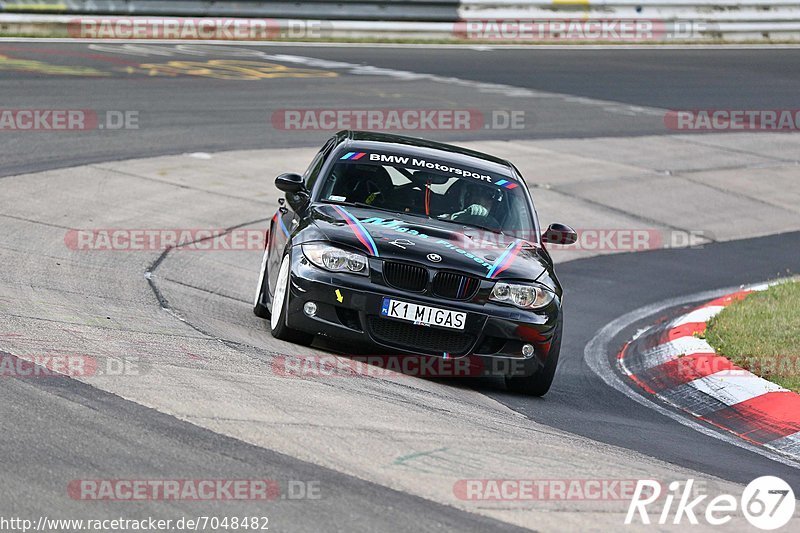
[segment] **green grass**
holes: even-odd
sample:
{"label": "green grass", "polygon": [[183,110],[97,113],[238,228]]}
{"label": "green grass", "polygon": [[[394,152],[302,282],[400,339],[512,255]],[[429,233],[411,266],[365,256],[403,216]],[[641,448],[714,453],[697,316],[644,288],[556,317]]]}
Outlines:
{"label": "green grass", "polygon": [[705,338],[718,353],[725,356],[738,365],[749,370],[755,374],[796,392],[800,392],[800,281],[792,281],[772,286],[768,290],[755,292],[727,307],[709,322]]}

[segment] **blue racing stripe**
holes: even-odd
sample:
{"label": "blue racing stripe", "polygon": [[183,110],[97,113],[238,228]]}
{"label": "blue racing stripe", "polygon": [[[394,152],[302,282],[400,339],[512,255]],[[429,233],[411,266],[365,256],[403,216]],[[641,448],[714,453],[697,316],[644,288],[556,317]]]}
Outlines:
{"label": "blue racing stripe", "polygon": [[334,205],[333,208],[341,213],[345,218],[347,222],[351,223],[351,228],[359,239],[361,240],[370,253],[374,256],[379,258],[379,253],[376,245],[370,234],[357,218],[350,213],[343,207]]}
{"label": "blue racing stripe", "polygon": [[503,264],[507,259],[514,259],[509,257],[512,250],[514,250],[517,244],[521,242],[520,240],[514,240],[509,246],[497,260],[493,265],[491,269],[488,274],[488,278],[493,278],[495,273]]}
{"label": "blue racing stripe", "polygon": [[375,257],[379,257],[378,249],[372,237],[365,227],[361,223],[357,218],[348,213],[348,215],[352,218],[354,223],[357,225],[371,245],[372,252]]}
{"label": "blue racing stripe", "polygon": [[282,231],[285,235],[286,237],[290,237],[290,233],[287,227],[286,227],[282,217],[278,216],[279,225]]}

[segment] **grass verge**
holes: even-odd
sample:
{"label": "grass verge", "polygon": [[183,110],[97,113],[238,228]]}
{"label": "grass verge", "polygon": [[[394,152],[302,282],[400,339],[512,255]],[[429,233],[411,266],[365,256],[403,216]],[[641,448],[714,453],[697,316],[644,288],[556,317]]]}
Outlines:
{"label": "grass verge", "polygon": [[765,291],[755,292],[727,307],[710,321],[704,337],[718,353],[725,356],[737,365],[795,392],[800,392],[800,281],[791,281],[772,286]]}

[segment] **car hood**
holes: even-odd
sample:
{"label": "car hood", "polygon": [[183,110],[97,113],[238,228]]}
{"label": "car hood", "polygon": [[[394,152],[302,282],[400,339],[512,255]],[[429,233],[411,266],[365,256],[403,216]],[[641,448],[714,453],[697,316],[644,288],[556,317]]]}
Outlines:
{"label": "car hood", "polygon": [[536,280],[548,267],[548,263],[537,244],[498,233],[420,217],[366,208],[328,204],[315,204],[310,207],[310,225],[319,230],[327,240],[378,258],[417,262],[432,267],[466,272],[482,278]]}

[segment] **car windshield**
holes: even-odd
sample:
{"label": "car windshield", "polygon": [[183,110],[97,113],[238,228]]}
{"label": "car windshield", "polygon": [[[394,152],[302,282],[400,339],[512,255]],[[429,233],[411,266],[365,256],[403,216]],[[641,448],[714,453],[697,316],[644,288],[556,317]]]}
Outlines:
{"label": "car windshield", "polygon": [[338,156],[338,160],[326,177],[319,197],[320,201],[367,206],[379,209],[425,217],[508,234],[534,236],[533,217],[522,184],[510,178],[493,174],[488,171],[445,162],[394,154],[348,152]]}

